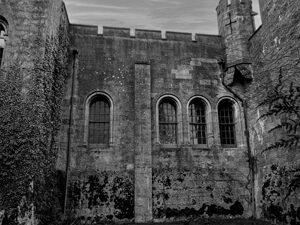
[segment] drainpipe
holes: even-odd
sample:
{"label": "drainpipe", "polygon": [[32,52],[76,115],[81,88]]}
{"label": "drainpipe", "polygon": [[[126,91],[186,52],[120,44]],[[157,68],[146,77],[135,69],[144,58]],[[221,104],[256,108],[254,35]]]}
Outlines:
{"label": "drainpipe", "polygon": [[[223,72],[222,77],[222,83],[225,88],[231,93],[232,93],[235,98],[239,99],[242,103],[244,114],[245,134],[246,138],[247,152],[249,161],[249,165],[251,180],[251,198],[253,215],[252,216],[253,218],[257,218],[256,208],[255,189],[255,165],[256,163],[254,158],[251,152],[250,140],[250,136],[248,118],[247,114],[248,106],[247,101],[245,100],[241,97],[228,86],[227,86],[224,81],[225,73]],[[224,62],[222,62],[222,68],[223,70],[224,71]]]}
{"label": "drainpipe", "polygon": [[70,104],[69,115],[68,132],[67,137],[67,141],[66,160],[66,167],[65,171],[66,177],[65,182],[64,201],[63,214],[64,212],[64,218],[66,218],[67,201],[68,193],[69,174],[70,166],[71,143],[72,130],[73,116],[74,96],[74,89],[75,82],[76,68],[78,52],[77,50],[73,50],[73,66],[71,82]]}

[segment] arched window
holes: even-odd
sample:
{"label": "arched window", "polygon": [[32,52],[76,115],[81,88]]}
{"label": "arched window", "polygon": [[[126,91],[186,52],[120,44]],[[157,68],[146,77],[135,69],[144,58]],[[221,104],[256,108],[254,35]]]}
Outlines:
{"label": "arched window", "polygon": [[110,136],[110,107],[111,107],[109,99],[106,96],[102,95],[95,95],[90,102],[89,109],[89,119],[88,140],[90,144],[109,144]]}
{"label": "arched window", "polygon": [[224,99],[219,103],[218,108],[219,125],[221,146],[226,147],[235,147],[236,145],[236,140],[235,123],[234,102],[228,99]]}
{"label": "arched window", "polygon": [[189,107],[189,118],[190,140],[192,144],[207,144],[206,127],[206,105],[202,99],[196,98],[190,102]]}
{"label": "arched window", "polygon": [[167,98],[162,99],[159,104],[159,139],[161,144],[176,144],[177,142],[177,131],[178,127],[177,116],[177,111],[176,102],[171,98],[165,97]]}
{"label": "arched window", "polygon": [[2,62],[4,52],[6,39],[5,39],[7,35],[8,24],[6,20],[2,17],[0,15],[0,67]]}

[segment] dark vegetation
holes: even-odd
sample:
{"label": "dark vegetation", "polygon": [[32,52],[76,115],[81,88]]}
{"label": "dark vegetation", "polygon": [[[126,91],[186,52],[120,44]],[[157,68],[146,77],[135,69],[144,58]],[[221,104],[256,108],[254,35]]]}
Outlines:
{"label": "dark vegetation", "polygon": [[276,132],[280,132],[283,136],[278,140],[268,146],[264,151],[281,148],[290,149],[299,147],[300,137],[300,85],[292,81],[288,82],[284,81],[283,78],[282,72],[280,72],[277,85],[269,91],[266,97],[259,105],[259,107],[267,107],[267,111],[259,118],[262,119],[273,117],[281,119],[278,125],[277,125],[268,131],[271,135]]}
{"label": "dark vegetation", "polygon": [[[192,220],[188,221],[174,222],[170,222],[150,223],[143,223],[140,225],[272,225],[272,223],[266,221],[260,220],[243,219],[239,218],[233,219],[213,218],[215,219],[205,218],[200,218]],[[105,223],[101,223],[101,225],[105,225],[108,224],[112,225],[115,223],[107,223],[103,222]],[[123,225],[134,225],[134,223],[126,223]]]}
{"label": "dark vegetation", "polygon": [[107,209],[111,209],[109,213],[105,214],[98,215],[94,217],[85,216],[79,219],[86,221],[92,220],[97,224],[104,220],[105,221],[113,221],[111,220],[121,221],[123,220],[132,221],[134,217],[134,189],[133,174],[129,174],[116,172],[102,172],[97,175],[92,175],[88,176],[87,180],[78,180],[70,183],[70,189],[68,198],[69,200],[69,208],[78,208],[80,204],[78,203],[81,201],[87,202],[87,205],[90,210],[105,206]]}
{"label": "dark vegetation", "polygon": [[[262,152],[277,151],[299,151],[300,133],[300,84],[296,83],[297,79],[289,82],[283,79],[282,71],[280,71],[277,85],[269,91],[266,97],[259,106],[267,108],[266,112],[262,115],[260,119],[274,119],[279,122],[273,128],[268,131],[270,134],[280,138],[276,139],[265,148]],[[290,165],[272,165],[270,169],[270,173],[265,176],[262,189],[263,205],[263,215],[268,219],[294,225],[300,224],[300,213],[300,209],[293,205],[293,201],[297,198],[297,194],[300,190],[300,165],[295,163]]]}
{"label": "dark vegetation", "polygon": [[[232,219],[216,218],[198,218],[196,219],[183,221],[171,222],[166,222],[144,223],[139,223],[139,225],[272,225],[272,223],[266,221],[260,220],[245,219],[239,218]],[[101,221],[97,223],[93,220],[88,220],[84,221],[84,220],[77,219],[77,220],[70,221],[66,221],[64,225],[91,225],[95,224],[100,225],[117,225],[117,223],[110,221]],[[137,225],[134,223],[121,223],[124,225]]]}

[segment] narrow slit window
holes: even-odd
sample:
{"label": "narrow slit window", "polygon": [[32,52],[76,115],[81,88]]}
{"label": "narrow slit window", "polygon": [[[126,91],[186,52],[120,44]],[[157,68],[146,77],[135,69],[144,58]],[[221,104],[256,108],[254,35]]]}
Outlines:
{"label": "narrow slit window", "polygon": [[110,103],[108,99],[104,96],[97,96],[93,98],[90,104],[89,113],[89,143],[92,144],[109,144],[110,128]]}
{"label": "narrow slit window", "polygon": [[159,131],[160,143],[163,144],[176,144],[177,142],[177,113],[176,104],[173,99],[166,98],[161,101],[159,105]]}
{"label": "narrow slit window", "polygon": [[190,140],[192,144],[205,144],[207,143],[206,132],[206,106],[202,99],[193,99],[189,106],[189,120],[190,136]]}
{"label": "narrow slit window", "polygon": [[219,123],[220,135],[221,145],[224,147],[235,147],[236,145],[235,121],[234,114],[234,106],[232,101],[228,100],[222,100],[219,105],[218,107]]}

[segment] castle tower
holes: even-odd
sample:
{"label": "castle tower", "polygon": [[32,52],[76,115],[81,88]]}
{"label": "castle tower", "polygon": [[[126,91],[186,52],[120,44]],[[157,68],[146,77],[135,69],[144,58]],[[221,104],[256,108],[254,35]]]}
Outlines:
{"label": "castle tower", "polygon": [[229,76],[228,84],[232,83],[235,75],[236,69],[241,70],[237,72],[241,72],[245,79],[252,79],[252,69],[250,63],[250,59],[248,41],[249,38],[253,33],[255,29],[254,21],[253,17],[257,14],[252,11],[252,0],[220,0],[219,4],[217,8],[218,19],[219,33],[223,38],[224,43],[226,50],[226,73],[229,73],[230,77]]}

